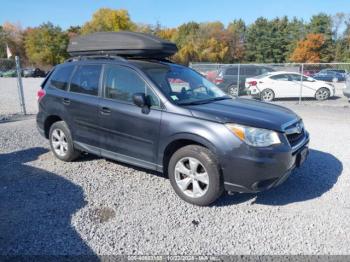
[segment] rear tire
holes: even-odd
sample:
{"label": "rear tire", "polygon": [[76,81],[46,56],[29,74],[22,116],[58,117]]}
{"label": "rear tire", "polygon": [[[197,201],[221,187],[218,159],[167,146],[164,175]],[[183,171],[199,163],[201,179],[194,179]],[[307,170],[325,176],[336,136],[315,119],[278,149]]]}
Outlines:
{"label": "rear tire", "polygon": [[317,90],[315,94],[315,99],[319,101],[327,100],[330,96],[330,92],[329,89],[325,88],[321,88]]}
{"label": "rear tire", "polygon": [[49,135],[50,146],[52,151],[56,158],[66,162],[70,162],[78,158],[81,152],[75,149],[74,148],[72,137],[69,129],[67,125],[64,121],[58,121],[53,124],[50,128]]}
{"label": "rear tire", "polygon": [[269,89],[265,89],[261,92],[260,97],[260,99],[265,102],[270,102],[274,100],[275,96],[274,92],[272,91],[274,90]]}
{"label": "rear tire", "polygon": [[196,145],[191,145],[181,148],[173,154],[169,162],[168,169],[168,173],[171,184],[178,196],[187,202],[195,205],[206,206],[217,200],[222,194],[224,190],[222,178],[220,172],[219,165],[214,154],[211,151],[204,147]]}
{"label": "rear tire", "polygon": [[228,92],[230,96],[234,97],[238,97],[239,95],[239,90],[237,86],[231,86],[228,88]]}

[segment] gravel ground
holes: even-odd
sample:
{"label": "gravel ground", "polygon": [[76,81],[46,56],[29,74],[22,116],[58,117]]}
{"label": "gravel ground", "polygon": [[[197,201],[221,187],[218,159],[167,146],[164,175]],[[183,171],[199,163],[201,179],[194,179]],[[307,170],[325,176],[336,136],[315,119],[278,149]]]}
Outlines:
{"label": "gravel ground", "polygon": [[350,196],[349,192],[350,178],[350,109],[338,107],[298,106],[290,104],[292,108],[302,116],[311,135],[311,152],[308,160],[281,187],[259,194],[243,194],[223,197],[211,207],[196,207],[182,201],[175,195],[168,180],[161,175],[108,160],[87,155],[72,163],[64,163],[54,158],[48,147],[48,142],[37,133],[33,115],[24,120],[0,123],[0,254],[144,254],[186,254],[350,254]]}

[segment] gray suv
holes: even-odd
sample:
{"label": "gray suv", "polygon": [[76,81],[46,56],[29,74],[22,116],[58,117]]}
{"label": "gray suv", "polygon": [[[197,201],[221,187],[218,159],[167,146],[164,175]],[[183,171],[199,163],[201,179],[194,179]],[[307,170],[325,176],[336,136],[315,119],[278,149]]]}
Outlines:
{"label": "gray suv", "polygon": [[144,59],[113,57],[81,56],[56,66],[49,74],[38,92],[39,112],[37,116],[37,126],[41,134],[49,140],[53,154],[59,159],[65,161],[73,161],[85,152],[152,170],[162,172],[168,176],[175,191],[185,201],[198,205],[208,205],[217,200],[224,191],[237,192],[258,192],[280,185],[291,174],[294,169],[302,164],[308,155],[309,136],[300,117],[290,110],[276,105],[250,100],[230,97],[212,83],[198,73],[189,68],[161,59]]}

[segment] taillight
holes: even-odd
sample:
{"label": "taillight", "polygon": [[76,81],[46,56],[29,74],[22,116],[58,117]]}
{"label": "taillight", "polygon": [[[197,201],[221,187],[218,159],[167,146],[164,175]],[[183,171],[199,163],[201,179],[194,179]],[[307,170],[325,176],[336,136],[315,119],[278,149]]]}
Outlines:
{"label": "taillight", "polygon": [[46,94],[45,90],[44,89],[40,89],[39,91],[38,89],[37,96],[37,101],[40,102],[40,101]]}
{"label": "taillight", "polygon": [[251,81],[247,83],[251,86],[256,86],[257,84],[257,82],[255,81]]}
{"label": "taillight", "polygon": [[214,81],[216,85],[217,84],[223,83],[224,79],[221,77],[216,77]]}

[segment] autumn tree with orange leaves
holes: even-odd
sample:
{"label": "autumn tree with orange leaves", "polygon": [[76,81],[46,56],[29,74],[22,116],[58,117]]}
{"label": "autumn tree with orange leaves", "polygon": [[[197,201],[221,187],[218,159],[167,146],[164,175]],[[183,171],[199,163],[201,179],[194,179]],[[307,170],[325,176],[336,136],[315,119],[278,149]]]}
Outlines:
{"label": "autumn tree with orange leaves", "polygon": [[325,42],[325,38],[324,38],[323,34],[314,34],[312,33],[307,35],[306,39],[302,40],[300,40],[297,44],[297,46],[291,55],[290,60],[294,62],[301,62],[316,63],[320,62],[321,58],[320,56],[321,52],[321,50]]}

